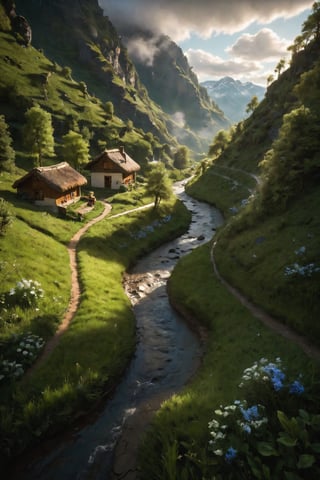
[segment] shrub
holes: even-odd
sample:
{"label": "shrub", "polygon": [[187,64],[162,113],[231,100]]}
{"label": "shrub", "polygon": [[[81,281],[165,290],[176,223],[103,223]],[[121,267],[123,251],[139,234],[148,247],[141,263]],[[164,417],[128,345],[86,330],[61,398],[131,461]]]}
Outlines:
{"label": "shrub", "polygon": [[8,227],[9,227],[13,220],[13,216],[10,211],[9,208],[8,204],[4,199],[0,198],[0,236],[4,236],[6,232]]}
{"label": "shrub", "polygon": [[31,279],[22,279],[16,283],[16,286],[12,288],[6,296],[7,298],[7,302],[9,306],[18,306],[22,308],[36,308],[40,299],[43,297],[44,293],[40,283]]}

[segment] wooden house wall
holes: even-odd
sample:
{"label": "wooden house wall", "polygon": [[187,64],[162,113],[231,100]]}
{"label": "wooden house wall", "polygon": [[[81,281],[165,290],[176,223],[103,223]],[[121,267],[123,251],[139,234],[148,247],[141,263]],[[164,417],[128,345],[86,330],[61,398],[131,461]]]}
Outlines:
{"label": "wooden house wall", "polygon": [[81,191],[80,187],[76,187],[62,193],[57,191],[53,189],[47,184],[43,182],[39,179],[34,177],[32,177],[26,181],[18,187],[18,194],[25,196],[29,200],[35,201],[38,203],[42,201],[45,203],[47,199],[53,199],[57,205],[65,203],[75,199],[81,195]]}
{"label": "wooden house wall", "polygon": [[91,171],[94,172],[106,172],[110,173],[115,172],[121,172],[122,170],[118,165],[111,161],[108,157],[103,157],[105,158],[102,158],[95,164],[91,167]]}

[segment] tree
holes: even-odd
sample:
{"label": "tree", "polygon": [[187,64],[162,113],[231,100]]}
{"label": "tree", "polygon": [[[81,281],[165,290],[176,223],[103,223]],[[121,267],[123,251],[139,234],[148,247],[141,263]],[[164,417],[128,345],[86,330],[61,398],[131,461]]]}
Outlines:
{"label": "tree", "polygon": [[72,69],[68,66],[66,66],[62,68],[62,74],[66,79],[71,80],[72,80]]}
{"label": "tree", "polygon": [[226,148],[230,141],[230,136],[228,132],[224,130],[220,130],[216,135],[212,144],[210,145],[208,154],[210,155],[208,156],[218,157]]}
{"label": "tree", "polygon": [[51,157],[54,156],[54,140],[52,122],[50,113],[45,111],[39,106],[33,106],[25,113],[26,123],[23,129],[23,138],[24,144],[28,151],[36,157],[36,164],[42,166],[42,161],[45,156]]}
{"label": "tree", "polygon": [[74,168],[78,169],[80,165],[88,162],[89,158],[89,146],[85,139],[78,133],[70,130],[67,134],[62,137],[63,141],[62,147],[64,160],[71,164]]}
{"label": "tree", "polygon": [[300,78],[300,82],[296,86],[294,91],[298,96],[301,101],[304,105],[312,110],[314,114],[318,114],[320,118],[320,61],[318,61],[311,70],[303,73]]}
{"label": "tree", "polygon": [[106,102],[104,108],[107,115],[108,119],[112,119],[114,114],[114,106],[112,102],[111,101],[107,101],[109,102]]}
{"label": "tree", "polygon": [[252,113],[257,107],[259,103],[258,97],[255,94],[247,105],[246,109],[246,113]]}
{"label": "tree", "polygon": [[278,75],[278,79],[279,78],[282,70],[284,69],[286,61],[284,60],[286,59],[281,59],[278,63],[275,69],[275,71]]}
{"label": "tree", "polygon": [[169,178],[166,169],[162,163],[158,163],[157,165],[152,167],[147,177],[147,184],[146,189],[148,194],[154,196],[154,208],[156,209],[159,205],[162,199],[165,200],[169,199],[172,193],[172,190]]}
{"label": "tree", "polygon": [[12,146],[12,138],[10,134],[8,126],[3,115],[0,115],[0,171],[10,171],[14,163],[15,157],[15,152]]}
{"label": "tree", "polygon": [[320,2],[314,2],[313,6],[312,7],[312,12],[307,19],[303,24],[302,29],[302,33],[307,40],[309,39],[313,39],[317,42],[320,38]]}
{"label": "tree", "polygon": [[88,91],[86,83],[83,81],[82,80],[79,84],[80,91],[82,92],[84,97],[87,98],[88,94]]}
{"label": "tree", "polygon": [[268,87],[272,82],[273,84],[274,78],[274,77],[271,73],[267,78],[267,83]]}
{"label": "tree", "polygon": [[262,206],[266,210],[273,208],[278,208],[285,207],[288,201],[300,191],[304,189],[308,182],[313,182],[320,170],[320,160],[319,156],[320,142],[320,125],[318,119],[319,117],[308,108],[302,106],[283,116],[283,123],[279,132],[278,138],[274,141],[272,149],[268,151],[260,165],[263,170],[263,177],[260,189]]}
{"label": "tree", "polygon": [[182,146],[175,152],[174,157],[174,167],[181,170],[186,169],[189,163],[189,152],[187,148],[188,147]]}

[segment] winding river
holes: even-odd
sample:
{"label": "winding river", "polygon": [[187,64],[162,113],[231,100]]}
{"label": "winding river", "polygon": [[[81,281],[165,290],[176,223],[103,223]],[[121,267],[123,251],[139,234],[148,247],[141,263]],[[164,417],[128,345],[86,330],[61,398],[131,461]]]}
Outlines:
{"label": "winding river", "polygon": [[[125,375],[112,397],[96,417],[89,423],[71,434],[57,445],[44,449],[34,462],[30,463],[19,476],[19,480],[106,480],[112,478],[130,479],[135,478],[126,449],[132,450],[133,446],[125,440],[125,432],[128,424],[140,412],[140,416],[157,408],[163,399],[168,397],[181,388],[195,372],[201,357],[201,345],[199,339],[171,307],[166,292],[166,283],[178,259],[212,238],[214,231],[224,221],[217,210],[186,195],[182,181],[174,186],[176,195],[181,199],[192,213],[192,220],[188,232],[179,238],[164,245],[143,258],[125,278],[126,291],[132,302],[137,324],[137,345],[135,354]],[[115,465],[115,448],[117,443],[121,445],[121,439],[124,452],[117,453]],[[133,433],[138,435],[137,426],[133,423]]]}

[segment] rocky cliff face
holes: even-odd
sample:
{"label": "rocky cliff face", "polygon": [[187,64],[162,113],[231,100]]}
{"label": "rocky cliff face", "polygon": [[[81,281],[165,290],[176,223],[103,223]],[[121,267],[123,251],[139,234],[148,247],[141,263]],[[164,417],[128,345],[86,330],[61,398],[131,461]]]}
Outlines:
{"label": "rocky cliff face", "polygon": [[228,128],[229,124],[222,111],[209,96],[205,88],[200,85],[197,77],[194,73],[181,49],[167,36],[154,37],[152,33],[145,31],[127,31],[121,33],[142,81],[146,86],[151,97],[162,107],[164,111],[177,118],[187,127],[197,132],[200,137],[212,139],[215,133],[221,129]]}
{"label": "rocky cliff face", "polygon": [[17,15],[15,4],[12,0],[5,0],[3,3],[6,12],[10,20],[12,29],[16,34],[20,36],[25,45],[27,46],[31,43],[32,37],[32,31],[31,27],[26,18],[21,15]]}
{"label": "rocky cliff face", "polygon": [[155,117],[155,110],[146,90],[141,83],[138,75],[117,32],[108,17],[104,16],[102,10],[99,6],[97,0],[31,0],[27,3],[23,0],[15,0],[16,11],[28,19],[32,29],[32,42],[33,46],[44,51],[47,57],[61,65],[70,67],[72,71],[72,77],[76,80],[85,82],[90,93],[100,98],[103,102],[111,101],[115,109],[115,114],[124,120],[132,120],[135,126],[151,132],[159,138],[162,142],[175,143],[170,132],[170,120],[160,110]]}
{"label": "rocky cliff face", "polygon": [[[136,126],[151,132],[165,142],[172,143],[172,136],[177,137],[178,141],[196,151],[206,150],[216,131],[227,126],[228,122],[218,108],[213,105],[205,90],[200,86],[181,50],[170,39],[164,38],[159,39],[157,59],[152,69],[144,69],[143,65],[132,61],[125,44],[123,32],[119,35],[108,17],[104,15],[97,0],[31,0],[27,2],[23,0],[16,0],[16,10],[29,21],[33,33],[32,42],[35,47],[43,50],[47,56],[61,65],[71,66],[74,79],[86,82],[89,90],[104,101],[113,101],[115,113],[125,120],[132,120]],[[151,99],[159,104],[161,108],[157,107]]]}

